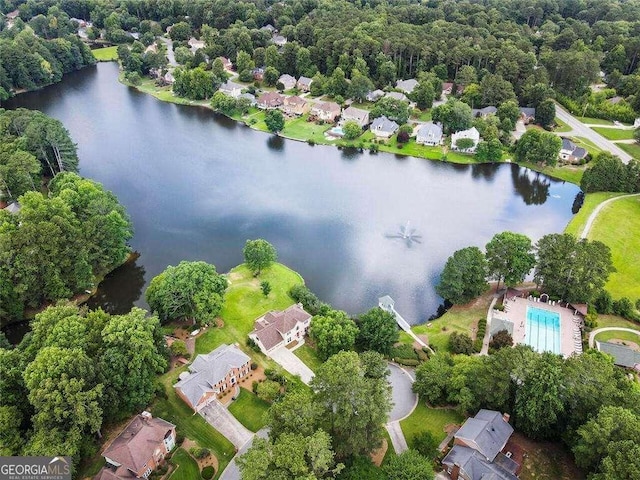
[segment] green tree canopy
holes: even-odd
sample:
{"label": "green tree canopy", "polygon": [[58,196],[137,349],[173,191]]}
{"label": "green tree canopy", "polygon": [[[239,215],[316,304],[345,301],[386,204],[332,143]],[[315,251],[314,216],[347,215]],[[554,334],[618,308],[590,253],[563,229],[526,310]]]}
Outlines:
{"label": "green tree canopy", "polygon": [[515,156],[518,162],[522,162],[538,164],[545,164],[551,166],[556,165],[562,144],[561,139],[555,134],[533,129],[526,131],[516,144],[515,149]]}
{"label": "green tree canopy", "polygon": [[332,310],[325,314],[312,317],[309,333],[310,336],[317,346],[320,355],[324,360],[343,350],[353,350],[358,332],[358,328],[354,322],[345,312],[337,310]]}
{"label": "green tree canopy", "polygon": [[371,350],[388,355],[399,337],[399,330],[394,315],[378,307],[375,307],[359,317],[358,324],[359,330],[356,342],[359,348],[363,350]]}
{"label": "green tree canopy", "polygon": [[373,119],[384,116],[396,122],[400,125],[406,123],[410,115],[410,109],[407,102],[389,97],[384,97],[377,101],[370,113],[370,118]]}
{"label": "green tree canopy", "polygon": [[442,122],[444,132],[448,134],[468,129],[472,126],[472,120],[473,120],[471,107],[465,103],[455,99],[450,98],[446,103],[433,108],[432,113],[432,118],[434,122]]}
{"label": "green tree canopy", "polygon": [[457,251],[448,259],[441,275],[439,283],[436,286],[436,292],[445,299],[455,304],[459,304],[466,303],[483,293],[489,287],[486,280],[487,272],[487,264],[484,254],[476,247],[468,247]]}
{"label": "green tree canopy", "polygon": [[498,289],[501,281],[504,281],[505,285],[510,287],[521,283],[529,272],[535,265],[535,257],[531,241],[526,235],[505,231],[494,236],[485,248],[489,275],[498,280]]}
{"label": "green tree canopy", "polygon": [[277,254],[274,246],[265,240],[263,239],[258,239],[254,240],[247,240],[243,249],[244,260],[248,267],[253,271],[256,276],[260,274],[262,270],[266,269],[274,263],[277,259]]}
{"label": "green tree canopy", "polygon": [[408,450],[398,455],[394,456],[387,462],[383,468],[389,480],[434,480],[434,475],[433,468],[430,460],[423,456],[417,450]]}
{"label": "green tree canopy", "polygon": [[265,115],[265,123],[270,131],[275,133],[280,132],[284,128],[285,124],[283,113],[278,110],[269,110]]}

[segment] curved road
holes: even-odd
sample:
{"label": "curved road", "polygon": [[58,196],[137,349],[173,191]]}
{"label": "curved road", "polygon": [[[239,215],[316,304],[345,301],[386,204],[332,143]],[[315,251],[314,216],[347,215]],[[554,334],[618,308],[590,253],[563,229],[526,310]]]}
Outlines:
{"label": "curved road", "polygon": [[630,197],[639,196],[640,194],[630,194],[628,195],[623,195],[616,197],[611,198],[601,202],[591,214],[588,219],[582,232],[580,236],[581,239],[585,239],[588,235],[593,224],[596,218],[604,206],[616,200]]}
{"label": "curved road", "polygon": [[559,136],[572,135],[586,138],[602,150],[608,151],[617,156],[626,164],[633,158],[618,146],[581,122],[574,117],[562,107],[556,103],[556,116],[573,130],[569,132],[557,133]]}
{"label": "curved road", "polygon": [[590,333],[589,338],[589,347],[594,349],[594,343],[596,335],[602,332],[611,331],[618,331],[634,333],[638,335],[640,340],[640,331],[628,328],[620,327],[606,327],[600,328],[595,330]]}
{"label": "curved road", "polygon": [[392,363],[388,363],[390,374],[388,379],[392,389],[392,396],[393,408],[389,415],[389,421],[385,426],[390,436],[392,444],[397,455],[409,449],[399,422],[410,415],[417,406],[418,396],[413,392],[412,387],[414,379],[411,373],[397,365]]}

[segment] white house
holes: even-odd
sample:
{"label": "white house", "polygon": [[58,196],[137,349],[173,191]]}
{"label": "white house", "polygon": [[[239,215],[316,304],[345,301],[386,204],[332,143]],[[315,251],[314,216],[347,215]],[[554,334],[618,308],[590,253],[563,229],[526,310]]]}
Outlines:
{"label": "white house", "polygon": [[443,141],[443,131],[441,123],[428,122],[417,129],[416,139],[416,143],[424,145],[432,146],[441,145]]}
{"label": "white house", "polygon": [[305,311],[301,304],[295,304],[282,311],[272,311],[257,319],[254,324],[254,330],[248,335],[260,348],[267,355],[278,347],[285,346],[295,341],[302,342],[310,326],[311,315]]}
{"label": "white house", "polygon": [[[474,126],[470,129],[453,133],[451,136],[451,149],[458,151],[465,153],[474,153],[480,140],[480,135],[478,131]],[[473,140],[473,144],[470,148],[462,149],[457,148],[457,142],[462,139],[469,139]]]}
{"label": "white house", "polygon": [[570,140],[563,137],[561,149],[559,153],[559,157],[564,161],[570,163],[577,163],[586,157],[588,152],[583,147],[579,147]]}
{"label": "white house", "polygon": [[229,80],[220,86],[219,91],[230,97],[234,98],[238,98],[242,92],[243,86]]}

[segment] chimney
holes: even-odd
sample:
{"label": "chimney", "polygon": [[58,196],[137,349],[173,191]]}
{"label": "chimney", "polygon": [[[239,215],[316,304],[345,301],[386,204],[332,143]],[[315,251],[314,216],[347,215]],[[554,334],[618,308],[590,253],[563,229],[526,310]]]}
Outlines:
{"label": "chimney", "polygon": [[141,414],[141,417],[147,422],[152,418],[152,414],[151,413],[147,411],[143,411]]}
{"label": "chimney", "polygon": [[450,476],[451,476],[451,480],[458,480],[459,477],[460,467],[458,464],[454,464],[454,465],[452,468]]}
{"label": "chimney", "polygon": [[508,423],[509,423],[510,419],[510,414],[506,413],[503,413],[503,417],[502,417],[505,422]]}

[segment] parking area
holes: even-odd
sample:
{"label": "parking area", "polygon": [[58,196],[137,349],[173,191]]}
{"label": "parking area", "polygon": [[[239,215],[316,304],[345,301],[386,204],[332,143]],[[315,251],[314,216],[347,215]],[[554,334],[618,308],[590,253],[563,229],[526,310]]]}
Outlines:
{"label": "parking area", "polygon": [[308,367],[292,352],[285,347],[281,347],[269,352],[269,356],[288,372],[294,375],[299,375],[301,379],[305,384],[309,384],[314,375],[313,371]]}

